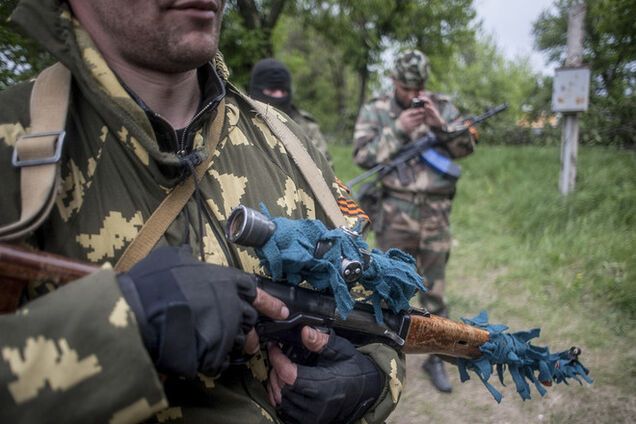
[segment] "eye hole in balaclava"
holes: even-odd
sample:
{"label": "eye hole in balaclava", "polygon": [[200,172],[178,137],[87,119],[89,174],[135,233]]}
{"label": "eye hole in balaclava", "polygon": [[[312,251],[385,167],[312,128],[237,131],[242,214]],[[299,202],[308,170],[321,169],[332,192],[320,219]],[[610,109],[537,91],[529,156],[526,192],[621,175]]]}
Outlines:
{"label": "eye hole in balaclava", "polygon": [[[249,88],[249,95],[255,99],[269,104],[289,114],[291,110],[292,93],[291,90],[291,74],[285,65],[274,59],[268,58],[260,61],[255,64],[252,70]],[[288,94],[282,97],[275,97],[267,95],[263,92],[264,89],[283,90]]]}

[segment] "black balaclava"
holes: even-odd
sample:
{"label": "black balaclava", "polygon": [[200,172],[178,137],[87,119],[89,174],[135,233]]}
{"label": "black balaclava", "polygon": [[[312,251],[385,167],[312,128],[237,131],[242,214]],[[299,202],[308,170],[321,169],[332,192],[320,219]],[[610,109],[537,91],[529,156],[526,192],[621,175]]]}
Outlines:
{"label": "black balaclava", "polygon": [[[289,71],[285,65],[275,59],[267,58],[256,63],[253,68],[251,73],[250,88],[249,95],[255,99],[269,104],[289,114],[291,110],[292,95],[291,88],[291,76]],[[285,97],[277,98],[266,95],[262,92],[264,88],[275,89],[284,89],[289,94]]]}

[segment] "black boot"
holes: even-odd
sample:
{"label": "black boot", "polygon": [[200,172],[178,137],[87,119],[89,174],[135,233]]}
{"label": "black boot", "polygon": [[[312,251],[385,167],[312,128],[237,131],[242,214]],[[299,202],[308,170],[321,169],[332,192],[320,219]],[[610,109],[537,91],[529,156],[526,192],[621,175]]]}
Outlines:
{"label": "black boot", "polygon": [[435,355],[430,355],[429,357],[422,365],[423,370],[428,374],[434,387],[441,392],[448,393],[452,392],[452,386],[449,380],[445,370],[443,361],[439,357]]}

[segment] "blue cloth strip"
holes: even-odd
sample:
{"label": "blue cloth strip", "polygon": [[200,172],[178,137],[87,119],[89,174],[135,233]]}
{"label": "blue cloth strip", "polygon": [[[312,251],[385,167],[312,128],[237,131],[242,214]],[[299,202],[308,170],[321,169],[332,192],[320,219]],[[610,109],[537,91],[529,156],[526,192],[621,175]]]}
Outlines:
{"label": "blue cloth strip", "polygon": [[488,312],[482,311],[479,315],[471,319],[461,318],[465,323],[488,331],[490,335],[490,340],[479,348],[484,353],[480,358],[471,360],[460,358],[458,364],[461,382],[471,379],[467,370],[473,370],[478,376],[497,402],[501,402],[503,396],[489,381],[494,368],[501,384],[505,386],[504,381],[504,375],[506,368],[512,377],[518,393],[523,400],[531,399],[529,383],[533,383],[540,395],[544,396],[547,392],[543,383],[550,385],[554,382],[568,384],[568,379],[572,378],[582,384],[580,378],[591,384],[592,380],[588,375],[589,371],[568,351],[551,354],[547,347],[534,346],[528,341],[540,335],[540,329],[536,328],[528,331],[523,331],[510,334],[503,332],[509,328],[504,325],[492,325],[488,323]]}
{"label": "blue cloth strip", "polygon": [[[343,258],[364,262],[362,251],[369,251],[369,246],[358,234],[340,229],[329,230],[319,220],[293,220],[285,218],[273,218],[276,229],[265,245],[255,250],[262,264],[274,280],[285,280],[294,286],[306,281],[319,291],[331,289],[336,302],[338,314],[345,319],[353,307],[355,302],[339,269]],[[488,381],[494,372],[504,387],[504,372],[508,370],[522,399],[530,399],[530,382],[542,396],[547,392],[543,384],[568,383],[568,379],[574,379],[581,384],[579,377],[591,384],[587,369],[568,351],[551,354],[547,347],[534,346],[528,342],[540,335],[539,328],[510,334],[505,332],[508,326],[489,324],[486,311],[471,319],[462,319],[465,323],[488,331],[491,339],[479,348],[484,353],[480,358],[472,360],[458,358],[458,365],[461,381],[470,379],[468,370],[474,371],[495,399],[500,402],[503,395]],[[359,281],[365,289],[372,292],[369,298],[374,308],[376,320],[382,322],[381,308],[383,303],[396,313],[409,309],[409,301],[418,289],[425,292],[422,279],[417,273],[414,258],[398,249],[391,249],[384,253],[376,248],[369,252],[371,260]],[[314,254],[318,242],[331,242],[331,248],[319,259]],[[261,204],[262,213],[271,217],[265,206]]]}
{"label": "blue cloth strip", "polygon": [[[355,304],[339,268],[343,258],[365,262],[361,250],[369,252],[371,259],[369,266],[365,269],[359,281],[362,286],[373,293],[368,300],[372,302],[377,322],[383,322],[381,308],[384,303],[395,313],[408,309],[411,297],[419,290],[426,291],[422,278],[417,273],[414,259],[409,255],[397,249],[391,249],[384,253],[378,249],[370,250],[368,245],[360,235],[339,228],[330,230],[319,220],[294,220],[280,217],[272,219],[277,228],[263,247],[255,249],[259,259],[274,280],[285,280],[295,286],[306,280],[314,288],[321,291],[331,289],[335,298],[338,314],[345,319]],[[320,258],[315,258],[314,253],[318,242],[329,242],[333,246]],[[261,210],[266,216],[271,217],[265,206],[261,204]]]}

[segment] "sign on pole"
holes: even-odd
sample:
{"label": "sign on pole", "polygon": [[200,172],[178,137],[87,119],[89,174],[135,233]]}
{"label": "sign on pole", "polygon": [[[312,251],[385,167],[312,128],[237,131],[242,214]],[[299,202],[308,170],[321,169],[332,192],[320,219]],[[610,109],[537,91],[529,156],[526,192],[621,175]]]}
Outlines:
{"label": "sign on pole", "polygon": [[555,69],[555,76],[553,81],[552,104],[552,112],[583,112],[587,110],[589,102],[590,74],[589,68],[583,67],[573,68],[573,66]]}

